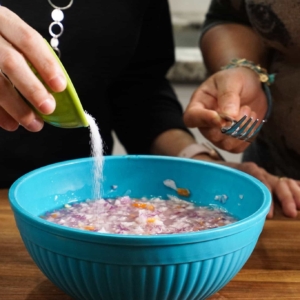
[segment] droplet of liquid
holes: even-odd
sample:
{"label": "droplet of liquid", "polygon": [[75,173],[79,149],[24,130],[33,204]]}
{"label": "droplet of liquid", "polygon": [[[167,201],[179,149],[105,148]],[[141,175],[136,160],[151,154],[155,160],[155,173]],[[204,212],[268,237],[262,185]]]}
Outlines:
{"label": "droplet of liquid", "polygon": [[170,179],[167,179],[163,181],[164,185],[177,191],[177,187],[174,181]]}

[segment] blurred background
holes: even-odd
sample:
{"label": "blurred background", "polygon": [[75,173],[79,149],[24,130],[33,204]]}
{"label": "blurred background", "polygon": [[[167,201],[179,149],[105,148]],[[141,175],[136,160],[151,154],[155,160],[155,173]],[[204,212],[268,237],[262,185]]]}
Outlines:
{"label": "blurred background", "polygon": [[[168,76],[184,109],[189,102],[191,96],[194,91],[204,79],[206,71],[203,65],[202,57],[198,45],[199,37],[201,32],[201,28],[207,11],[209,6],[210,0],[169,0],[169,2],[171,13],[175,46],[176,63],[169,71]],[[220,151],[226,160],[239,162],[241,158],[241,154],[232,154],[224,151]],[[127,153],[115,137],[115,144],[113,154],[118,155]],[[201,135],[197,129],[191,129],[194,135],[199,142],[205,141],[205,138]]]}

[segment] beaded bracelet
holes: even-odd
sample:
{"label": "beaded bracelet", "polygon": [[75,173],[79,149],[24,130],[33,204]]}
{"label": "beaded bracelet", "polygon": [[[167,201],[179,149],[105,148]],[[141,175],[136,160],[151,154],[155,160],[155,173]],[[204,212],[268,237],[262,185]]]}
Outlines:
{"label": "beaded bracelet", "polygon": [[266,69],[261,67],[259,66],[261,65],[256,65],[251,61],[249,61],[243,58],[244,59],[232,59],[230,63],[227,65],[221,68],[222,70],[227,69],[239,67],[243,67],[248,68],[252,70],[259,75],[259,80],[263,83],[267,83],[265,84],[270,85],[274,82],[275,78],[275,74],[268,74]]}

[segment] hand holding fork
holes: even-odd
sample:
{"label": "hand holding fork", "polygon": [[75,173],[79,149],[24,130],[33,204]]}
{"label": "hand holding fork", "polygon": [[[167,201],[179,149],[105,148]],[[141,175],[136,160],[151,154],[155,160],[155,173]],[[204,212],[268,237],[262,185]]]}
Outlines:
{"label": "hand holding fork", "polygon": [[[216,146],[222,149],[236,153],[242,152],[250,144],[244,141],[252,142],[269,117],[272,109],[272,99],[269,87],[269,82],[275,78],[268,75],[257,77],[258,72],[263,72],[263,68],[255,71],[252,62],[248,68],[248,61],[244,62],[242,59],[242,62],[233,62],[233,68],[229,67],[214,74],[204,81],[194,93],[184,114],[184,118],[185,124],[189,127],[196,127],[201,131],[202,135]],[[224,125],[226,121],[231,123],[228,125]],[[243,64],[240,68],[234,68]],[[268,80],[263,82],[260,80]]]}
{"label": "hand holding fork", "polygon": [[225,126],[221,128],[221,132],[232,137],[249,142],[251,142],[255,139],[262,127],[264,123],[266,123],[271,113],[272,107],[272,97],[268,86],[264,84],[264,89],[266,94],[268,106],[267,111],[263,120],[261,121],[258,119],[253,120],[253,118],[245,115],[238,121],[234,120],[228,116],[223,114],[219,114],[222,119],[232,122],[230,126]]}
{"label": "hand holding fork", "polygon": [[255,139],[262,127],[264,123],[266,123],[271,113],[272,107],[272,96],[270,91],[269,86],[274,79],[269,79],[270,75],[266,74],[266,70],[254,65],[250,62],[243,59],[238,61],[234,60],[229,66],[223,69],[227,69],[231,66],[236,67],[238,66],[247,67],[253,70],[262,75],[260,77],[267,100],[267,111],[263,120],[255,119],[254,121],[252,117],[248,118],[245,114],[241,119],[237,121],[228,116],[224,114],[219,114],[222,119],[232,122],[230,126],[225,126],[221,128],[221,132],[232,137],[249,142],[251,142]]}

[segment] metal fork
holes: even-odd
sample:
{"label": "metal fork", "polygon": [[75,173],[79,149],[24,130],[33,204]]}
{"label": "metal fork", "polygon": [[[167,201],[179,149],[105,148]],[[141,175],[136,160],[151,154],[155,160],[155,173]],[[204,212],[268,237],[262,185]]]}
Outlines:
{"label": "metal fork", "polygon": [[233,119],[226,115],[220,114],[221,117],[227,121],[231,122],[231,126],[225,126],[220,129],[222,133],[233,137],[242,140],[246,141],[250,143],[255,139],[262,127],[267,121],[271,113],[272,107],[272,98],[270,90],[267,84],[263,84],[263,88],[266,95],[267,100],[268,108],[263,120],[259,123],[259,119],[248,118],[245,114],[241,119],[237,121]]}

